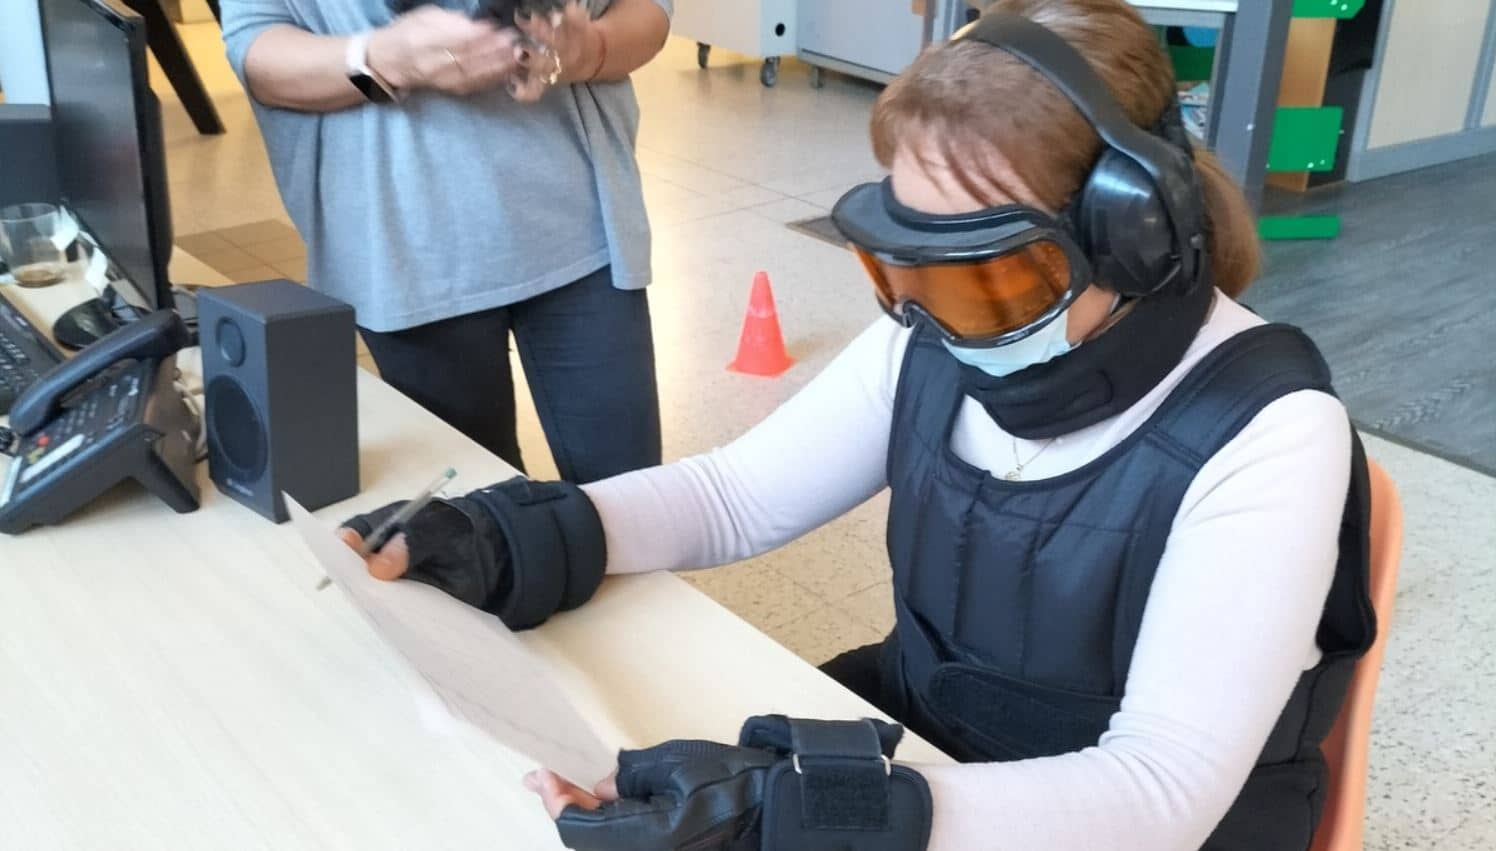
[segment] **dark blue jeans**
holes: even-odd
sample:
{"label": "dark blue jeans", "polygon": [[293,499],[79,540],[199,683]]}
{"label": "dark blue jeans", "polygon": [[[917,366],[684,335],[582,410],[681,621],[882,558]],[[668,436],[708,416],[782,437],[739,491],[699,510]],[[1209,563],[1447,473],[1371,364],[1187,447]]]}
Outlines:
{"label": "dark blue jeans", "polygon": [[509,336],[514,337],[544,432],[562,478],[579,484],[661,463],[661,433],[650,316],[645,291],[614,289],[609,269],[605,268],[570,284],[520,303],[395,332],[360,331],[385,381],[516,468],[524,469],[516,433],[514,387],[509,355]]}

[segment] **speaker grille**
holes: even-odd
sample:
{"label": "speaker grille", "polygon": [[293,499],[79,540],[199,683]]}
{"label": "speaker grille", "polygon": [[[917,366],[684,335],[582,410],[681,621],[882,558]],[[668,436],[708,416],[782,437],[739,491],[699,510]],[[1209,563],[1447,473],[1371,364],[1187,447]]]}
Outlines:
{"label": "speaker grille", "polygon": [[264,472],[267,458],[266,431],[264,425],[249,396],[238,382],[227,376],[220,375],[211,380],[206,389],[205,407],[209,436],[210,450],[226,463],[236,478],[248,482],[256,481]]}

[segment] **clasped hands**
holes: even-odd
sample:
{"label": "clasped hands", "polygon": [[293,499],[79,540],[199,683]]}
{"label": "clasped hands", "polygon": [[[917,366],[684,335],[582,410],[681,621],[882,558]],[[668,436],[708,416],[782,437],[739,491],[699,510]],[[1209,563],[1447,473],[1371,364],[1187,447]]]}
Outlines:
{"label": "clasped hands", "polygon": [[537,102],[552,85],[588,81],[597,76],[604,58],[601,35],[582,0],[537,4],[549,11],[530,13],[528,8],[499,0],[476,18],[434,5],[419,5],[370,35],[366,57],[370,67],[398,90],[428,88],[463,97],[501,85],[519,102]]}

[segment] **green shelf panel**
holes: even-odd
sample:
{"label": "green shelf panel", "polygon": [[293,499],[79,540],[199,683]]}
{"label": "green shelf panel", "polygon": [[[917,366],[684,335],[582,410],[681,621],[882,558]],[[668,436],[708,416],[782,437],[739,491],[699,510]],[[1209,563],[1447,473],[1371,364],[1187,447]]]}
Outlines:
{"label": "green shelf panel", "polygon": [[1318,107],[1312,108],[1284,107],[1277,110],[1267,165],[1269,172],[1325,172],[1333,169],[1345,111],[1339,107]]}
{"label": "green shelf panel", "polygon": [[1365,4],[1366,0],[1295,0],[1292,12],[1293,17],[1310,18],[1324,18],[1347,19],[1353,17],[1361,11]]}
{"label": "green shelf panel", "polygon": [[1168,50],[1173,63],[1176,80],[1195,82],[1210,80],[1213,72],[1215,48],[1209,47],[1200,47],[1169,45]]}
{"label": "green shelf panel", "polygon": [[1276,216],[1264,216],[1259,221],[1259,233],[1262,239],[1272,241],[1295,240],[1319,240],[1336,238],[1340,231],[1340,219],[1336,216],[1308,216],[1298,217]]}

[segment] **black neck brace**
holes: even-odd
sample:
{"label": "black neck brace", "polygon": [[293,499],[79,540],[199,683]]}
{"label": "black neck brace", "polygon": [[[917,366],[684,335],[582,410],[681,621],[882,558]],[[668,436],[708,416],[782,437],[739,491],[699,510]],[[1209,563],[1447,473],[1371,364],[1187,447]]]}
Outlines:
{"label": "black neck brace", "polygon": [[999,378],[962,363],[961,380],[964,393],[982,404],[995,421],[1011,434],[1029,440],[1062,436],[1119,414],[1136,403],[1178,365],[1203,324],[1215,289],[1200,285],[1187,295],[1159,295],[1140,299],[1111,329],[1064,355]]}

